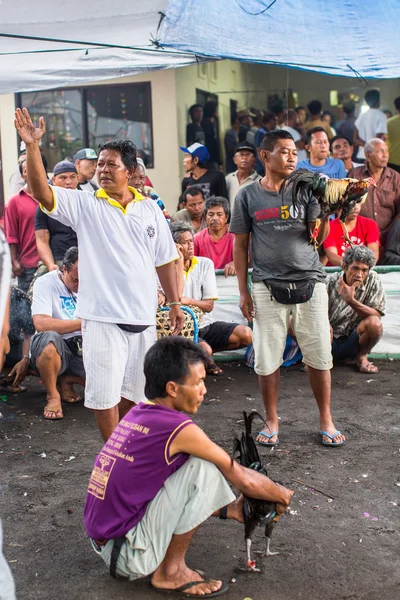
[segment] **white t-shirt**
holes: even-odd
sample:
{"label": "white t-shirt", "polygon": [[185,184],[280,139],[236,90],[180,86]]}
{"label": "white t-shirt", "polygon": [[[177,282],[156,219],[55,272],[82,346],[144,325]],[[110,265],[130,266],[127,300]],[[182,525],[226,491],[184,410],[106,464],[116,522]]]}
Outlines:
{"label": "white t-shirt", "polygon": [[132,188],[129,188],[135,199],[124,208],[101,189],[96,192],[70,190],[51,186],[55,200],[55,208],[50,212],[42,208],[46,214],[71,227],[77,232],[79,251],[79,297],[76,314],[79,318],[110,323],[146,325],[156,325],[157,288],[155,267],[159,267],[177,259],[178,255],[166,220],[162,212],[154,200],[145,198]]}
{"label": "white t-shirt", "polygon": [[[379,134],[387,134],[387,117],[383,112],[375,108],[370,108],[369,110],[359,115],[355,122],[355,126],[357,127],[359,133],[359,137],[366,142],[374,138]],[[365,157],[364,147],[358,147],[357,158],[359,159],[364,159]]]}
{"label": "white t-shirt", "polygon": [[[302,138],[301,134],[295,129],[289,126],[284,126],[283,125],[282,130],[288,131],[292,136],[295,142],[299,142]],[[299,149],[297,150],[298,162],[302,160],[306,160],[308,158],[307,153],[305,149]]]}
{"label": "white t-shirt", "polygon": [[[60,271],[51,271],[36,280],[33,287],[32,316],[37,315],[47,315],[55,319],[70,320],[77,318],[75,315],[77,303],[77,294],[71,292],[65,285],[60,277]],[[82,334],[79,330],[74,332],[61,335],[66,339]]]}
{"label": "white t-shirt", "polygon": [[[214,300],[218,299],[218,292],[213,260],[205,257],[193,257],[189,270],[184,273],[184,285],[183,296],[189,297],[195,300]],[[205,313],[202,319],[201,326],[205,326],[213,322],[212,311],[209,313]]]}

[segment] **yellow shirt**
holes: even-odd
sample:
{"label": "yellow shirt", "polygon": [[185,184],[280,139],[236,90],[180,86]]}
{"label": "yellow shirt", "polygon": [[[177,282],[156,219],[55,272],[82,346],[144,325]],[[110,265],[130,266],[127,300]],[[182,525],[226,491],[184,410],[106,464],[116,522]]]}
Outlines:
{"label": "yellow shirt", "polygon": [[305,130],[307,131],[315,127],[323,127],[325,130],[328,136],[329,140],[332,139],[333,135],[332,134],[331,129],[328,123],[323,121],[319,119],[320,120],[308,121],[306,122],[304,126]]}
{"label": "yellow shirt", "polygon": [[389,151],[389,162],[394,164],[400,166],[400,115],[396,115],[388,119],[387,123],[388,133],[387,143]]}

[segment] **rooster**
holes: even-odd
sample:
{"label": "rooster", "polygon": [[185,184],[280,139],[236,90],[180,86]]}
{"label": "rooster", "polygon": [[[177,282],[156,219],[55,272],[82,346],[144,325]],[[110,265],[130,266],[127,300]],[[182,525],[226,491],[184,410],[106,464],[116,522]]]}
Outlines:
{"label": "rooster", "polygon": [[308,199],[310,195],[314,196],[320,205],[321,211],[314,230],[311,236],[310,242],[316,250],[318,247],[317,238],[320,221],[328,215],[341,210],[340,220],[344,235],[344,239],[350,246],[354,246],[349,237],[345,221],[347,217],[351,212],[356,204],[362,204],[365,200],[370,187],[376,186],[375,181],[371,178],[360,180],[350,178],[338,179],[331,179],[320,173],[314,173],[304,169],[300,169],[296,171],[284,181],[281,188],[282,193],[291,187],[293,208],[295,210],[300,203]]}
{"label": "rooster", "polygon": [[[255,565],[255,561],[251,559],[251,552],[252,536],[257,525],[265,525],[266,547],[266,555],[269,556],[278,554],[279,553],[270,551],[270,542],[271,534],[275,524],[274,520],[277,515],[275,502],[251,498],[244,496],[244,509],[245,537],[247,557],[246,570],[259,572]],[[257,417],[263,420],[260,414],[254,411],[248,415],[243,411],[245,429],[240,439],[236,437],[234,440],[233,451],[233,458],[238,460],[239,464],[248,468],[253,469],[263,475],[267,476],[267,472],[261,461],[256,445],[252,436],[252,426],[253,420]]]}

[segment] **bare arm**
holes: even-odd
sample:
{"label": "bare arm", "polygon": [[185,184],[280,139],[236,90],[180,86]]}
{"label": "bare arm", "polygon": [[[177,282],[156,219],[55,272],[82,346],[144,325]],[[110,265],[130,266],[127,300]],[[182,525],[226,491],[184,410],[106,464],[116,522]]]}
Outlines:
{"label": "bare arm", "polygon": [[365,145],[365,141],[360,138],[359,136],[359,132],[357,127],[354,127],[353,141],[355,145],[364,147],[363,146]]}
{"label": "bare arm", "polygon": [[203,312],[208,313],[212,311],[214,307],[214,300],[196,300],[192,298],[186,297],[182,297],[182,304],[188,306],[195,306],[201,309]]}
{"label": "bare arm", "polygon": [[243,315],[248,321],[252,321],[254,309],[253,302],[248,287],[248,251],[250,234],[248,233],[235,234],[235,237],[233,247],[233,261],[238,281],[240,296],[240,307]]}
{"label": "bare arm", "polygon": [[329,248],[324,248],[325,253],[330,263],[334,266],[341,266],[342,262],[342,258],[338,255],[337,248],[335,247],[327,247]]}
{"label": "bare arm", "polygon": [[66,320],[53,318],[48,315],[41,314],[33,315],[33,320],[36,330],[39,332],[53,331],[62,335],[75,332],[81,330],[81,320],[79,319]]}
{"label": "bare arm", "polygon": [[378,262],[379,258],[379,244],[375,242],[367,245],[368,248],[373,252],[375,256],[376,262]]}
{"label": "bare arm", "polygon": [[[177,277],[175,261],[173,261],[165,265],[156,268],[159,279],[163,290],[169,302],[180,303],[180,295],[178,287],[178,277]],[[174,305],[170,307],[169,316],[171,327],[174,335],[178,335],[182,329],[184,324],[184,316],[179,305]]]}
{"label": "bare arm", "polygon": [[26,159],[27,173],[30,186],[34,198],[50,211],[54,208],[54,202],[52,193],[48,183],[42,160],[40,153],[39,143],[45,132],[45,123],[43,117],[40,117],[40,124],[39,128],[35,128],[28,112],[25,108],[21,109],[17,108],[15,114],[15,119],[14,123],[18,133],[26,145]]}
{"label": "bare arm", "polygon": [[49,230],[44,229],[35,231],[36,243],[38,251],[39,256],[41,260],[45,265],[49,271],[58,269],[58,267],[55,263],[53,255],[50,246],[49,242],[50,238],[50,234]]}
{"label": "bare arm", "polygon": [[369,316],[376,316],[381,318],[381,313],[375,309],[369,306],[365,305],[361,303],[356,299],[354,295],[357,288],[355,285],[349,286],[344,282],[343,278],[341,278],[338,287],[338,291],[343,300],[356,312],[359,317],[363,319]]}
{"label": "bare arm", "polygon": [[251,498],[269,500],[277,503],[281,505],[281,510],[277,513],[282,513],[288,505],[292,496],[292,492],[286,488],[275,483],[267,477],[255,471],[241,466],[237,463],[221,448],[209,439],[207,436],[197,425],[193,424],[186,427],[177,435],[171,446],[171,453],[172,455],[182,452],[192,455],[212,463],[219,469],[226,479],[242,493]]}
{"label": "bare arm", "polygon": [[9,246],[12,265],[12,273],[14,277],[17,277],[22,275],[24,271],[24,267],[23,266],[20,262],[18,258],[18,248],[17,244],[10,243]]}

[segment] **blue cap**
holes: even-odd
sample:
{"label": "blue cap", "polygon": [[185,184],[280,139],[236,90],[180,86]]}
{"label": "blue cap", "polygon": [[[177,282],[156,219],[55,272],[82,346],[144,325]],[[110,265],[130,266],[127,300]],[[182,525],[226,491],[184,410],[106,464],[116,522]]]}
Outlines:
{"label": "blue cap", "polygon": [[200,162],[205,162],[209,160],[210,159],[210,155],[208,150],[206,146],[203,145],[198,143],[193,144],[187,148],[183,147],[179,148],[184,152],[192,155],[193,156],[198,158]]}
{"label": "blue cap", "polygon": [[53,176],[60,175],[58,174],[69,172],[77,173],[77,170],[75,166],[72,162],[68,161],[61,161],[56,164],[53,170]]}

